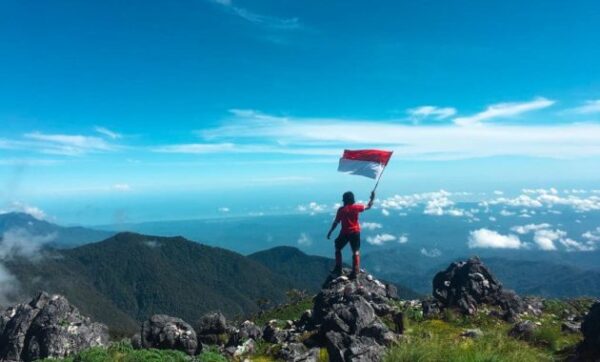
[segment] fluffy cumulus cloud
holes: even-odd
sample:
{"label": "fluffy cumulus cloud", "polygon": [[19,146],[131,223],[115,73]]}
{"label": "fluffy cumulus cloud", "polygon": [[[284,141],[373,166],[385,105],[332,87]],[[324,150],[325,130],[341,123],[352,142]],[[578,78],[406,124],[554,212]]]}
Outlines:
{"label": "fluffy cumulus cloud", "polygon": [[511,228],[512,231],[522,235],[527,234],[531,232],[543,229],[547,229],[551,227],[551,225],[547,223],[544,223],[540,224],[529,224],[525,225],[515,226]]}
{"label": "fluffy cumulus cloud", "polygon": [[538,247],[542,250],[557,250],[557,249],[554,243],[555,241],[562,240],[567,236],[566,232],[559,230],[542,229],[540,230],[536,230],[534,234],[533,240]]}
{"label": "fluffy cumulus cloud", "polygon": [[308,234],[305,233],[301,233],[297,241],[297,243],[298,245],[308,247],[306,246],[311,246],[313,242],[311,238]]}
{"label": "fluffy cumulus cloud", "polygon": [[398,243],[403,244],[407,243],[409,239],[408,240],[408,236],[407,234],[403,234],[398,237]]}
{"label": "fluffy cumulus cloud", "polygon": [[588,231],[582,234],[582,237],[589,241],[596,242],[600,241],[600,227],[598,227],[594,230]]}
{"label": "fluffy cumulus cloud", "polygon": [[469,248],[485,248],[508,249],[519,249],[525,246],[520,240],[518,236],[510,234],[508,235],[504,235],[492,230],[481,228],[481,229],[470,232],[468,243]]}
{"label": "fluffy cumulus cloud", "polygon": [[500,197],[492,200],[486,201],[486,204],[493,205],[502,205],[507,207],[536,209],[537,208],[544,208],[551,209],[556,206],[569,207],[578,212],[584,212],[600,210],[600,196],[592,193],[586,196],[587,193],[574,193],[562,194],[554,188],[548,189],[524,189],[522,194],[514,198]]}
{"label": "fluffy cumulus cloud", "polygon": [[379,246],[384,244],[388,242],[396,240],[396,237],[390,234],[378,234],[375,236],[371,236],[367,237],[367,242],[372,245],[377,245]]}
{"label": "fluffy cumulus cloud", "polygon": [[589,241],[585,243],[582,243],[569,238],[565,238],[559,240],[561,244],[565,247],[566,250],[571,252],[576,251],[585,252],[592,251],[596,250],[596,245],[592,242]]}
{"label": "fluffy cumulus cloud", "polygon": [[314,215],[318,213],[322,213],[330,210],[328,208],[326,204],[320,204],[316,202],[310,202],[309,204],[303,205],[299,205],[297,208],[298,211],[303,212],[307,212],[312,215]]}
{"label": "fluffy cumulus cloud", "polygon": [[361,228],[367,230],[373,230],[380,229],[382,228],[382,224],[374,222],[364,222],[362,223],[361,224]]}
{"label": "fluffy cumulus cloud", "polygon": [[445,215],[450,216],[460,217],[464,216],[472,218],[474,213],[469,210],[464,210],[456,207],[455,202],[450,199],[451,196],[457,195],[463,195],[466,193],[452,193],[444,190],[434,192],[404,195],[395,195],[379,201],[379,206],[385,209],[403,210],[408,209],[412,209],[423,205],[423,213],[427,215],[437,216],[441,216]]}

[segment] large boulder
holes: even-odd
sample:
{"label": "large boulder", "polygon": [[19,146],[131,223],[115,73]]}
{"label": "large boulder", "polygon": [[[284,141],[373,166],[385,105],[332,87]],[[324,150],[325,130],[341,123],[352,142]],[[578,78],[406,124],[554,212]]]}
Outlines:
{"label": "large boulder", "polygon": [[600,302],[596,302],[591,308],[584,320],[581,326],[581,330],[584,336],[584,339],[578,348],[577,359],[579,361],[600,361]]}
{"label": "large boulder", "polygon": [[233,331],[228,327],[226,317],[219,312],[204,314],[196,324],[196,330],[199,342],[211,345],[223,345],[227,343],[229,339],[229,332]]}
{"label": "large boulder", "polygon": [[140,346],[144,348],[169,349],[182,351],[192,356],[201,350],[198,343],[196,333],[192,327],[181,319],[165,315],[154,315],[142,324],[140,338]]}
{"label": "large boulder", "polygon": [[318,336],[327,349],[331,361],[378,361],[382,359],[385,347],[391,344],[396,339],[396,335],[379,318],[385,316],[397,320],[399,312],[390,306],[390,301],[395,295],[395,289],[389,287],[375,279],[370,275],[361,272],[356,280],[350,280],[343,276],[336,278],[332,276],[326,280],[320,293],[316,296],[310,324],[315,326],[318,330]]}
{"label": "large boulder", "polygon": [[19,304],[5,310],[0,317],[0,361],[32,361],[45,358],[62,358],[91,347],[107,345],[109,340],[108,329],[105,325],[93,322],[88,318],[81,315],[77,308],[71,305],[65,297],[58,295],[50,295],[43,292],[26,304]]}
{"label": "large boulder", "polygon": [[499,306],[503,312],[502,318],[513,321],[519,313],[524,312],[525,306],[520,297],[511,291],[503,289],[502,285],[482,262],[479,258],[475,257],[465,261],[452,263],[446,270],[436,274],[433,280],[433,290],[434,304],[428,304],[427,309],[432,312],[440,309],[449,308],[457,309],[464,314],[471,315],[475,313],[482,304]]}

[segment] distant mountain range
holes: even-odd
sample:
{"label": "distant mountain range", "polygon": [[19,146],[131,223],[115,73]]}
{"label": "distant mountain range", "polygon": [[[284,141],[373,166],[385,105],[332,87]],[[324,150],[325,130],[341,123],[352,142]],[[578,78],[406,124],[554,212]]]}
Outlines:
{"label": "distant mountain range", "polygon": [[[593,258],[598,259],[598,254],[594,252],[551,254],[545,253],[520,251],[518,256],[516,252],[509,253],[505,252],[494,253],[486,252],[480,254],[481,259],[485,262],[506,287],[512,289],[523,295],[535,295],[547,297],[576,297],[583,296],[600,297],[600,270],[590,268]],[[430,294],[432,289],[431,280],[436,273],[446,268],[452,261],[465,259],[470,254],[459,257],[441,256],[433,258],[425,255],[418,249],[408,246],[401,246],[394,249],[382,250],[366,254],[363,259],[365,266],[382,278],[407,287],[424,294]],[[578,256],[582,259],[581,267],[574,266]],[[539,259],[535,260],[536,255]]]}
{"label": "distant mountain range", "polygon": [[[221,248],[207,246],[179,237],[158,237],[125,232],[113,236],[103,241],[68,249],[46,249],[34,260],[18,256],[3,261],[4,266],[18,278],[23,296],[30,296],[41,290],[65,295],[85,313],[108,324],[114,332],[130,333],[137,329],[139,321],[157,313],[177,315],[193,323],[206,312],[219,310],[231,318],[247,316],[260,310],[258,305],[268,300],[272,305],[284,302],[289,289],[303,289],[310,293],[318,291],[333,264],[331,259],[307,255],[295,248],[287,247],[268,250],[247,257]],[[411,291],[401,288],[401,292],[411,296]]]}
{"label": "distant mountain range", "polygon": [[12,212],[10,213],[0,214],[0,235],[8,231],[17,229],[27,231],[30,235],[43,236],[47,236],[50,238],[48,245],[61,248],[81,245],[92,242],[103,240],[115,234],[115,232],[102,230],[98,230],[82,227],[63,227],[47,221],[37,219],[30,215],[25,213]]}

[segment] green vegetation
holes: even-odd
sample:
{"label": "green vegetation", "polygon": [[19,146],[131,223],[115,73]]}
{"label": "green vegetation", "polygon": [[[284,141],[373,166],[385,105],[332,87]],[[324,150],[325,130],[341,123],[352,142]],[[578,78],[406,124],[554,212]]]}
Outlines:
{"label": "green vegetation", "polygon": [[308,309],[312,309],[313,303],[312,297],[307,297],[294,303],[287,304],[281,305],[272,309],[261,312],[253,318],[253,322],[258,326],[262,326],[266,323],[271,320],[277,320],[282,321],[299,319],[302,314]]}
{"label": "green vegetation", "polygon": [[250,315],[259,311],[257,301],[263,297],[275,304],[283,303],[287,298],[284,292],[296,287],[293,282],[272,272],[262,264],[244,256],[224,249],[202,245],[179,237],[167,238],[128,233],[121,233],[104,241],[71,249],[51,252],[51,256],[35,262],[23,259],[16,259],[6,263],[6,267],[17,276],[25,294],[34,295],[40,290],[62,294],[84,314],[108,325],[114,337],[130,336],[139,329],[139,322],[156,313],[168,314],[179,317],[192,324],[205,313],[218,310],[229,317]]}
{"label": "green vegetation", "polygon": [[191,357],[179,351],[150,349],[135,350],[127,340],[113,344],[107,348],[101,348],[99,347],[91,348],[80,353],[65,359],[46,359],[38,362],[53,362],[57,361],[66,362],[227,362],[228,360],[217,352],[212,350],[206,351],[195,357]]}
{"label": "green vegetation", "polygon": [[[401,340],[387,352],[385,362],[406,361],[449,361],[460,362],[483,361],[554,361],[566,359],[570,350],[581,341],[581,334],[561,332],[562,312],[570,309],[584,311],[591,301],[583,299],[565,301],[553,300],[546,301],[545,313],[538,317],[530,315],[523,317],[539,325],[530,341],[518,340],[507,335],[513,325],[488,315],[490,310],[483,309],[474,316],[466,317],[451,311],[444,312],[442,319],[424,320],[419,308],[400,305],[404,312],[405,334]],[[467,329],[480,329],[484,335],[477,338],[462,336]]]}

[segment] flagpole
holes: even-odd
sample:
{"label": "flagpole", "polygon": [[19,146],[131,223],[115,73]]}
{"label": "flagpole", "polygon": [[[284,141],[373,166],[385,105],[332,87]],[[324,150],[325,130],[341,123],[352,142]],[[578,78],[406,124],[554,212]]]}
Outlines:
{"label": "flagpole", "polygon": [[384,171],[385,171],[385,170],[387,166],[386,164],[382,170],[382,171],[379,175],[377,179],[376,183],[372,191],[373,194],[377,188]]}

